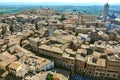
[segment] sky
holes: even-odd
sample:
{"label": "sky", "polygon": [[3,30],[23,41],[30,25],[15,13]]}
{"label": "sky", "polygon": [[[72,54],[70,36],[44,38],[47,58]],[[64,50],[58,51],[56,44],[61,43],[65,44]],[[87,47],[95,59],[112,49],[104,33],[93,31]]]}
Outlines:
{"label": "sky", "polygon": [[120,0],[0,0],[0,2],[21,2],[30,3],[28,2],[32,3],[36,3],[47,2],[56,2],[69,3],[97,3],[104,4],[108,2],[110,4],[116,4],[120,3]]}

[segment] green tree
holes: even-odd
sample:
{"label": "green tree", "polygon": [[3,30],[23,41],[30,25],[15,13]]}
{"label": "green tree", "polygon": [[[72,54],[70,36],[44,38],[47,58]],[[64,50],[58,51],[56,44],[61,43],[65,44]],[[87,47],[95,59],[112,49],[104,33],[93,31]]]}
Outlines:
{"label": "green tree", "polygon": [[66,20],[64,13],[63,15],[60,16],[62,17],[58,20],[62,21]]}
{"label": "green tree", "polygon": [[14,26],[10,25],[10,30],[13,34],[14,31],[13,27]]}
{"label": "green tree", "polygon": [[36,19],[35,23],[35,27],[37,31],[38,29],[38,24]]}
{"label": "green tree", "polygon": [[92,37],[89,43],[90,44],[94,44],[95,41]]}
{"label": "green tree", "polygon": [[2,28],[1,34],[4,35],[5,34],[5,30]]}
{"label": "green tree", "polygon": [[10,28],[11,33],[14,32],[13,25],[13,21],[11,21]]}
{"label": "green tree", "polygon": [[75,36],[78,36],[78,33],[75,33]]}
{"label": "green tree", "polygon": [[47,78],[47,80],[53,80],[52,77],[53,76],[48,75]]}

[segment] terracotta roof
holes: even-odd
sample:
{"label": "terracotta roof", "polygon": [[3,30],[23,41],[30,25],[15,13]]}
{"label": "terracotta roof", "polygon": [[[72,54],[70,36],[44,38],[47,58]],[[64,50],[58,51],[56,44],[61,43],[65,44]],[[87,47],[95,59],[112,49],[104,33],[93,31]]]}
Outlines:
{"label": "terracotta roof", "polygon": [[15,69],[16,70],[22,63],[17,61],[12,63],[9,65],[9,68]]}

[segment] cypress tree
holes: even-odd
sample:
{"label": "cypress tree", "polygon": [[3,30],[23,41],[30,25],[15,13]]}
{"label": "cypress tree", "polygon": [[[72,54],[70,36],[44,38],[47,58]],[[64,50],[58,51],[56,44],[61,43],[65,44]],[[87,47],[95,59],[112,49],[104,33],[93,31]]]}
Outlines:
{"label": "cypress tree", "polygon": [[38,24],[36,19],[35,24],[35,29],[38,30]]}

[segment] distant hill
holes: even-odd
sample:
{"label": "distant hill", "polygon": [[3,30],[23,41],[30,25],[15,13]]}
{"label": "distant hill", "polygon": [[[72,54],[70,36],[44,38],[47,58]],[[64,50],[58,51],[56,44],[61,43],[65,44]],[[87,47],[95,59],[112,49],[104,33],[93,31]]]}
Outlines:
{"label": "distant hill", "polygon": [[[23,2],[19,3],[15,3],[16,2],[12,3],[0,3],[0,14],[7,14],[18,13],[25,10],[37,9],[44,8],[48,8],[60,11],[61,12],[68,12],[66,11],[73,12],[83,12],[87,14],[98,15],[102,13],[103,13],[103,8],[104,8],[103,4],[95,5],[98,3],[92,3],[87,5],[83,3],[84,4],[80,3],[81,4],[77,3],[61,3],[51,2],[35,3],[21,3]],[[110,9],[109,11],[110,13],[114,12],[118,14],[120,14],[120,5],[110,5]]]}

